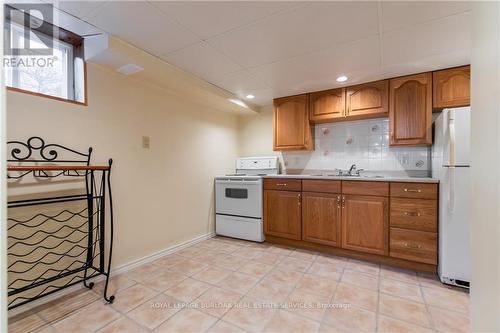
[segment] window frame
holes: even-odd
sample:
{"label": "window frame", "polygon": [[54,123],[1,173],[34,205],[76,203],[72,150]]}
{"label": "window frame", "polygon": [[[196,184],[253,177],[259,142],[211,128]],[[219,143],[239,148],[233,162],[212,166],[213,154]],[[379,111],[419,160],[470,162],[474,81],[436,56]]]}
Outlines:
{"label": "window frame", "polygon": [[[63,39],[57,39],[61,43],[73,46],[71,53],[71,57],[67,62],[68,67],[71,68],[71,73],[69,73],[68,84],[69,86],[72,82],[73,87],[72,91],[73,99],[50,95],[38,92],[31,91],[26,89],[10,86],[5,85],[7,91],[21,93],[33,96],[46,98],[63,102],[84,106],[88,106],[87,72],[87,63],[83,57],[83,48],[82,48],[79,56],[75,51],[75,45],[67,42]],[[83,66],[83,71],[82,75],[83,83],[83,91],[84,97],[83,101],[76,100],[75,81],[75,75],[74,71],[75,65],[75,60],[78,58],[82,60]],[[78,36],[73,33],[68,32],[64,29],[58,27],[57,29],[65,34],[70,34],[74,36]],[[3,28],[5,32],[5,25],[8,24],[18,25],[18,23],[11,21],[9,22],[5,21]],[[48,35],[47,34],[46,38],[56,38]],[[68,90],[71,87],[67,87]]]}

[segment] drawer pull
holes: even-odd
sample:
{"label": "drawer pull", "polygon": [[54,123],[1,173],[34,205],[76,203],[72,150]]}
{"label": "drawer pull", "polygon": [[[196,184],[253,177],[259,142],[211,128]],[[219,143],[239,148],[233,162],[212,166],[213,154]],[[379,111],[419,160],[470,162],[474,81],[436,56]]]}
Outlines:
{"label": "drawer pull", "polygon": [[421,249],[422,247],[422,245],[420,244],[410,244],[406,242],[404,244],[405,247],[417,249]]}
{"label": "drawer pull", "polygon": [[409,189],[405,188],[404,191],[404,192],[408,192],[421,193],[421,189]]}
{"label": "drawer pull", "polygon": [[301,195],[300,192],[297,196],[298,200],[298,206],[302,205],[301,204]]}
{"label": "drawer pull", "polygon": [[276,183],[276,186],[287,186],[287,184],[285,183]]}
{"label": "drawer pull", "polygon": [[404,215],[407,216],[413,216],[420,217],[421,215],[421,213],[419,212],[404,212]]}

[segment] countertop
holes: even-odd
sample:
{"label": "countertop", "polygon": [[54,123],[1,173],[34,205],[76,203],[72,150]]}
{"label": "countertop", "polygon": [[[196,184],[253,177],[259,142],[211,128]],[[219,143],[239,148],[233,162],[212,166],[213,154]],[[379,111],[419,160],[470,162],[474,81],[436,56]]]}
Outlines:
{"label": "countertop", "polygon": [[330,175],[326,174],[307,173],[295,174],[288,174],[270,175],[262,177],[264,178],[283,178],[306,179],[333,180],[341,180],[364,181],[398,182],[432,183],[439,183],[439,180],[434,178],[429,177],[413,176],[404,174],[396,173],[384,173],[369,173],[363,174],[359,177],[339,176]]}

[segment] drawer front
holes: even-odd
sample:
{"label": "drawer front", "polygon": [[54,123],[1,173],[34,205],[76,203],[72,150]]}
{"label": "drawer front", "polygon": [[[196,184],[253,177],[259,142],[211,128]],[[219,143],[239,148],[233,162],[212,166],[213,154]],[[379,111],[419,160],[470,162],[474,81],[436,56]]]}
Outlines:
{"label": "drawer front", "polygon": [[392,257],[404,259],[412,261],[430,264],[437,265],[437,233],[401,229],[395,228],[390,228],[390,256]]}
{"label": "drawer front", "polygon": [[345,194],[360,195],[383,196],[389,196],[389,183],[385,182],[371,181],[342,181],[342,193]]}
{"label": "drawer front", "polygon": [[333,193],[341,193],[341,181],[331,180],[302,180],[302,191],[307,192]]}
{"label": "drawer front", "polygon": [[391,183],[390,189],[391,191],[391,197],[415,198],[424,199],[437,199],[438,191],[438,184],[410,183]]}
{"label": "drawer front", "polygon": [[273,178],[271,179],[264,179],[264,189],[267,190],[274,190],[295,191],[301,191],[302,189],[302,181],[298,179],[277,178]]}
{"label": "drawer front", "polygon": [[412,199],[400,198],[391,198],[390,205],[390,226],[393,227],[416,230],[433,232],[437,232],[437,201],[433,200]]}

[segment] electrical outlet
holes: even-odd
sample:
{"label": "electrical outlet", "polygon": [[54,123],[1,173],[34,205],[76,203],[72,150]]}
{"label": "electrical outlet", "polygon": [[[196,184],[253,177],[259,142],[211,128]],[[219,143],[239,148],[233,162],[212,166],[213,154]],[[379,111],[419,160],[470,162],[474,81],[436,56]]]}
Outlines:
{"label": "electrical outlet", "polygon": [[151,148],[150,147],[150,137],[148,136],[142,136],[142,148],[147,149]]}

